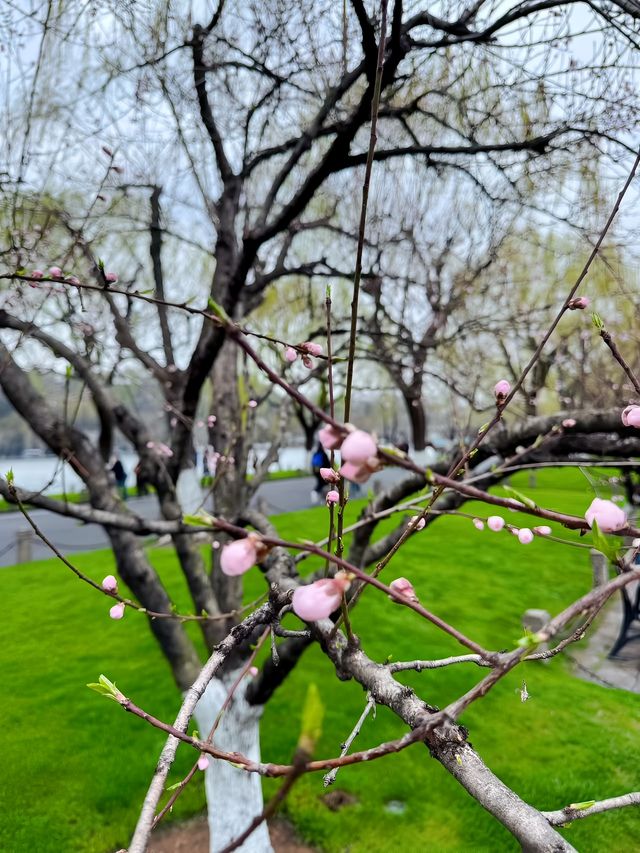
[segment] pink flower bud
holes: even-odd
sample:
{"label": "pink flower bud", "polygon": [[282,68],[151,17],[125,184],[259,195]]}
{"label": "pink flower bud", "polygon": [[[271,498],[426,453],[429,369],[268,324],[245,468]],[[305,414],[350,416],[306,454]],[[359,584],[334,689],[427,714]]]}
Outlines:
{"label": "pink flower bud", "polygon": [[494,393],[498,401],[499,401],[506,397],[510,393],[511,387],[508,381],[503,379],[497,382],[494,388]]}
{"label": "pink flower bud", "polygon": [[477,518],[473,518],[472,522],[475,528],[481,531],[484,530],[484,523],[481,519]]}
{"label": "pink flower bud", "polygon": [[293,594],[292,603],[294,612],[305,621],[314,621],[329,617],[340,605],[342,594],[350,585],[349,577],[344,573],[339,572],[334,579],[322,579],[311,584],[297,588]]}
{"label": "pink flower bud", "polygon": [[207,426],[210,428],[214,426],[217,420],[215,415],[209,415],[207,418]]}
{"label": "pink flower bud", "polygon": [[572,428],[576,426],[576,420],[572,418],[567,418],[562,421],[562,426],[565,428]]}
{"label": "pink flower bud", "polygon": [[208,768],[209,764],[209,757],[205,754],[201,754],[197,761],[197,765],[199,770],[204,771]]}
{"label": "pink flower bud", "polygon": [[247,674],[251,677],[255,678],[256,677],[257,677],[259,673],[259,669],[255,666],[251,666],[248,670]]}
{"label": "pink flower bud", "polygon": [[326,451],[334,450],[339,448],[343,442],[343,434],[331,425],[327,425],[319,430],[318,437],[320,442]]}
{"label": "pink flower bud", "polygon": [[623,425],[629,427],[640,428],[640,406],[636,405],[627,406],[622,413],[621,417]]}
{"label": "pink flower bud", "polygon": [[364,431],[360,430],[355,430],[347,435],[340,449],[343,462],[348,462],[357,465],[362,465],[367,463],[369,459],[376,456],[377,452],[377,446],[371,435]]}
{"label": "pink flower bud", "polygon": [[487,520],[487,525],[489,529],[495,532],[498,532],[502,530],[505,524],[505,522],[503,518],[499,516],[490,516]]}
{"label": "pink flower bud", "polygon": [[318,344],[311,342],[307,342],[300,344],[301,348],[305,350],[309,355],[316,356],[320,356],[323,352],[322,347]]}
{"label": "pink flower bud", "polygon": [[595,498],[585,513],[585,519],[591,528],[595,520],[601,532],[611,532],[619,530],[625,527],[627,523],[627,517],[624,511],[611,501]]}
{"label": "pink flower bud", "polygon": [[541,536],[548,536],[552,533],[552,529],[549,526],[544,525],[540,526],[533,527],[533,532]]}
{"label": "pink flower bud", "polygon": [[340,476],[338,472],[331,468],[326,468],[324,467],[319,469],[320,475],[325,482],[330,483],[336,483],[340,481]]}
{"label": "pink flower bud", "polygon": [[583,310],[587,308],[590,303],[590,298],[583,296],[575,298],[568,303],[568,308],[571,310]]}
{"label": "pink flower bud", "polygon": [[420,531],[425,527],[426,521],[424,517],[417,516],[413,516],[410,521],[410,523],[413,527],[415,531]]}
{"label": "pink flower bud", "polygon": [[66,281],[71,284],[76,285],[80,284],[80,283],[79,279],[75,276],[67,276],[65,280]]}
{"label": "pink flower bud", "polygon": [[[403,577],[399,577],[391,582],[389,586],[396,593],[412,602],[417,603],[419,600],[410,581]],[[396,600],[389,596],[396,603],[401,603]]]}
{"label": "pink flower bud", "polygon": [[49,268],[49,273],[50,277],[55,278],[62,278],[63,276],[63,272],[61,268],[56,266]]}
{"label": "pink flower bud", "polygon": [[337,503],[339,500],[339,495],[338,491],[334,490],[329,490],[326,496],[326,502],[328,506]]}
{"label": "pink flower bud", "polygon": [[117,620],[122,619],[124,615],[125,608],[125,604],[123,602],[119,602],[111,607],[109,613],[111,619]]}
{"label": "pink flower bud", "polygon": [[307,369],[311,369],[313,366],[313,362],[310,356],[306,354],[302,354],[302,360],[303,364]]}
{"label": "pink flower bud", "polygon": [[521,528],[518,533],[518,538],[521,544],[528,544],[532,542],[534,538],[534,534],[530,529],[526,528]]}
{"label": "pink flower bud", "polygon": [[249,399],[248,406],[250,408],[256,408],[258,405],[257,401],[252,399],[250,401]]}
{"label": "pink flower bud", "polygon": [[284,357],[287,362],[292,363],[297,359],[297,354],[296,350],[292,347],[288,346],[285,350],[285,354]]}
{"label": "pink flower bud", "polygon": [[107,272],[106,274],[105,272],[105,280],[109,283],[114,283],[118,282],[118,275],[115,273],[111,272]]}
{"label": "pink flower bud", "polygon": [[367,482],[367,481],[373,472],[366,464],[362,465],[356,465],[350,462],[347,462],[340,467],[340,475],[346,480],[360,484]]}
{"label": "pink flower bud", "polygon": [[101,585],[104,590],[108,592],[117,592],[117,579],[112,575],[107,575],[102,581]]}
{"label": "pink flower bud", "polygon": [[238,576],[243,574],[255,565],[258,559],[257,550],[255,539],[249,537],[236,540],[224,546],[221,553],[220,562],[220,566],[223,573],[229,576]]}
{"label": "pink flower bud", "polygon": [[44,274],[45,273],[41,270],[37,269],[31,272],[31,278],[38,279],[39,279],[43,278]]}

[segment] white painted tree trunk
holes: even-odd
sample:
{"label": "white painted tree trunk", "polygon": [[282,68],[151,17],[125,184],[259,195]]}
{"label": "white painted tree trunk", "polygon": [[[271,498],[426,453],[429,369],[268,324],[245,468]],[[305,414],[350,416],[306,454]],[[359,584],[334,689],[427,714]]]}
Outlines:
{"label": "white painted tree trunk", "polygon": [[[235,839],[263,809],[263,800],[260,775],[237,769],[226,762],[210,759],[209,766],[205,772],[205,781],[210,839],[210,853],[217,853]],[[263,710],[263,705],[254,706],[245,701],[243,686],[239,685],[231,703],[224,713],[214,737],[214,744],[224,751],[238,751],[256,761],[260,761],[259,725]],[[214,678],[197,705],[195,715],[200,735],[205,738],[209,732],[238,672],[229,674],[224,680]],[[266,823],[262,823],[238,850],[244,853],[273,853]]]}

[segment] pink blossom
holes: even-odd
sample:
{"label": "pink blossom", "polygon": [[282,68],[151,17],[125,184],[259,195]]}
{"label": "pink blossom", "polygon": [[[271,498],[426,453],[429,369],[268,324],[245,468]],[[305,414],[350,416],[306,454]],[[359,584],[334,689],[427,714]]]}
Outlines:
{"label": "pink blossom", "polygon": [[204,771],[208,768],[209,764],[209,757],[205,754],[201,754],[197,761],[197,765],[199,770]]}
{"label": "pink blossom", "polygon": [[255,666],[250,666],[248,670],[247,674],[252,677],[255,678],[259,673],[259,668]]}
{"label": "pink blossom", "polygon": [[43,270],[36,269],[31,272],[31,278],[38,279],[39,279],[43,278],[44,274]]}
{"label": "pink blossom", "polygon": [[216,422],[217,419],[215,415],[209,415],[207,418],[207,426],[210,428],[214,426]]}
{"label": "pink blossom", "polygon": [[107,575],[102,581],[101,585],[104,590],[108,592],[117,592],[117,579],[112,575]]}
{"label": "pink blossom", "polygon": [[314,621],[329,617],[340,605],[342,594],[350,585],[349,577],[344,573],[339,572],[334,579],[321,579],[309,585],[298,587],[293,594],[292,603],[294,612],[302,619],[306,621]]}
{"label": "pink blossom", "polygon": [[112,272],[108,272],[104,274],[105,280],[109,283],[114,283],[118,282],[118,275]]}
{"label": "pink blossom", "polygon": [[289,346],[285,348],[285,353],[284,357],[287,362],[292,363],[297,359],[297,352],[293,347]]}
{"label": "pink blossom", "polygon": [[309,355],[316,356],[320,356],[323,352],[322,347],[318,344],[311,342],[307,342],[300,344],[301,348],[305,350]]}
{"label": "pink blossom", "polygon": [[576,420],[572,418],[567,418],[562,421],[562,426],[565,428],[572,428],[576,426]]}
{"label": "pink blossom", "polygon": [[475,528],[479,530],[484,530],[484,523],[481,519],[477,518],[473,518],[472,522]]}
{"label": "pink blossom", "polygon": [[424,517],[417,516],[413,516],[410,521],[413,526],[415,531],[420,531],[425,527],[426,521]]}
{"label": "pink blossom", "polygon": [[496,383],[494,389],[494,393],[498,401],[499,401],[506,397],[509,393],[511,389],[510,383],[506,380],[502,379]]}
{"label": "pink blossom", "polygon": [[552,529],[549,526],[544,525],[533,527],[533,532],[541,536],[548,536],[552,533]]}
{"label": "pink blossom", "polygon": [[591,528],[595,520],[601,532],[611,532],[619,530],[625,527],[627,523],[627,517],[624,511],[615,505],[612,501],[595,498],[585,513],[585,519]]}
{"label": "pink blossom", "polygon": [[350,462],[346,462],[339,469],[341,476],[346,480],[360,484],[365,483],[374,471],[366,464],[358,465]]}
{"label": "pink blossom", "polygon": [[109,613],[111,619],[117,620],[122,619],[124,615],[125,608],[125,604],[123,602],[119,602],[111,607]]}
{"label": "pink blossom", "polygon": [[258,405],[257,401],[253,399],[251,399],[250,401],[249,399],[248,406],[250,408],[256,408]]}
{"label": "pink blossom", "polygon": [[173,456],[173,452],[169,446],[161,442],[157,442],[149,441],[145,444],[148,449],[152,450],[162,456],[171,457]]}
{"label": "pink blossom", "polygon": [[319,470],[321,478],[326,482],[331,483],[337,483],[340,479],[340,474],[332,468],[321,467]]}
{"label": "pink blossom", "polygon": [[318,437],[320,442],[326,451],[334,450],[339,448],[343,442],[343,433],[329,424],[319,430]]}
{"label": "pink blossom", "polygon": [[339,495],[338,491],[334,490],[330,490],[327,494],[325,499],[328,506],[337,503],[339,500]]}
{"label": "pink blossom", "polygon": [[583,310],[587,308],[590,304],[590,300],[587,296],[582,296],[571,300],[568,304],[568,308],[571,310]]}
{"label": "pink blossom", "polygon": [[521,544],[528,544],[532,542],[534,538],[534,534],[530,529],[526,528],[521,528],[518,533],[518,538]]}
{"label": "pink blossom", "polygon": [[490,516],[487,520],[487,525],[489,529],[495,532],[498,532],[504,528],[505,522],[503,518],[499,516]]}
{"label": "pink blossom", "polygon": [[343,462],[348,462],[357,465],[365,464],[370,459],[375,457],[377,453],[377,447],[375,441],[369,433],[361,430],[356,430],[349,433],[344,440],[340,449]]}
{"label": "pink blossom", "polygon": [[49,268],[49,275],[53,278],[62,278],[63,276],[63,272],[61,268],[56,266]]}
{"label": "pink blossom", "polygon": [[[389,586],[396,593],[412,602],[417,603],[419,600],[414,588],[410,581],[403,577],[399,577],[391,582]],[[394,599],[390,596],[396,603],[401,603]]]}
{"label": "pink blossom", "polygon": [[229,576],[238,576],[243,574],[255,565],[258,559],[256,543],[255,539],[249,537],[236,540],[224,546],[221,553],[220,562],[220,566],[223,573]]}
{"label": "pink blossom", "polygon": [[636,405],[630,405],[625,408],[621,416],[622,422],[624,426],[631,427],[640,428],[640,406]]}

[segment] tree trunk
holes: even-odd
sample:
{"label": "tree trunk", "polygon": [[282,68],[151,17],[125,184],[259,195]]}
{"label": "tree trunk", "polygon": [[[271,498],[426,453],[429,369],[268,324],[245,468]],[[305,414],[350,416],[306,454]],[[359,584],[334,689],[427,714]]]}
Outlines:
{"label": "tree trunk", "polygon": [[412,442],[413,448],[417,451],[421,451],[425,449],[426,445],[426,415],[421,396],[408,395],[404,397],[412,432]]}
{"label": "tree trunk", "polygon": [[[217,853],[242,833],[253,819],[263,811],[261,776],[234,767],[227,762],[210,760],[209,766],[205,772],[205,782],[210,838],[209,853]],[[223,750],[238,751],[256,761],[260,761],[259,725],[264,705],[249,705],[244,696],[245,686],[241,684],[223,715],[213,740],[216,746]],[[229,673],[222,679],[214,678],[196,707],[195,715],[200,734],[204,737],[209,733],[235,679],[237,672]],[[266,821],[237,849],[245,853],[273,853]]]}

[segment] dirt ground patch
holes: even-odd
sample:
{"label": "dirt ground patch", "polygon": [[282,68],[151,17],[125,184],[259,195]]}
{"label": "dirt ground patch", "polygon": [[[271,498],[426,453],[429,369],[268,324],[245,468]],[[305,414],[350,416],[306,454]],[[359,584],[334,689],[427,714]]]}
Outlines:
{"label": "dirt ground patch", "polygon": [[[199,817],[155,833],[149,846],[149,853],[208,853],[209,834],[206,817]],[[276,853],[316,853],[315,849],[306,845],[298,839],[291,825],[285,820],[281,818],[276,818],[269,822],[269,831],[273,847]]]}

